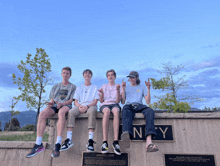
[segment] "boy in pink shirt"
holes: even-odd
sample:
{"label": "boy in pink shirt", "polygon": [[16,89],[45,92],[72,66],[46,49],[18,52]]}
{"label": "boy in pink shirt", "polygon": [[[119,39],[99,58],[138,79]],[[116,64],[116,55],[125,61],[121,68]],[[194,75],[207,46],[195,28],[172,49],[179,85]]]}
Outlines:
{"label": "boy in pink shirt", "polygon": [[101,89],[97,91],[99,91],[99,101],[101,102],[100,107],[100,112],[102,112],[104,114],[102,123],[103,127],[103,144],[101,148],[101,152],[104,153],[108,153],[108,138],[109,120],[110,112],[112,112],[114,116],[113,123],[114,134],[114,138],[113,147],[115,154],[120,155],[121,155],[121,153],[118,139],[119,127],[119,113],[121,109],[118,103],[120,102],[121,98],[120,86],[119,84],[115,84],[116,74],[114,70],[112,69],[107,71],[106,75],[109,82],[110,83],[102,85]]}

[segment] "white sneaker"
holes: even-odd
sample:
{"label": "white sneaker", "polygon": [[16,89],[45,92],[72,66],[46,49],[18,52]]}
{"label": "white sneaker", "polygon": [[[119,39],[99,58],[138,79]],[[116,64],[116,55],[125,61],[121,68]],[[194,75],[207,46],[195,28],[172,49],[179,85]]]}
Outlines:
{"label": "white sneaker", "polygon": [[64,151],[67,150],[74,145],[72,141],[73,140],[67,139],[62,143],[62,145],[60,151]]}

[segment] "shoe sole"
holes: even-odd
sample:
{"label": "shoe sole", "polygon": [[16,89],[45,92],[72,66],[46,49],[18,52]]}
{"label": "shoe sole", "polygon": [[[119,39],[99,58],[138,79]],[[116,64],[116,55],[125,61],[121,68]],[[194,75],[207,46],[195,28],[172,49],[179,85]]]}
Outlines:
{"label": "shoe sole", "polygon": [[51,153],[51,157],[56,158],[60,156],[55,156],[52,154]]}
{"label": "shoe sole", "polygon": [[33,157],[38,154],[44,151],[46,149],[44,148],[45,149],[41,151],[34,154],[30,156],[26,156],[26,158],[30,158]]}
{"label": "shoe sole", "polygon": [[148,152],[156,152],[160,150],[158,149],[155,149],[151,150],[145,150]]}
{"label": "shoe sole", "polygon": [[102,154],[109,153],[109,151],[101,151]]}
{"label": "shoe sole", "polygon": [[67,147],[69,148],[64,149],[60,149],[60,153],[61,151],[65,151],[72,147],[74,144],[72,144]]}
{"label": "shoe sole", "polygon": [[122,154],[116,151],[115,150],[114,146],[112,144],[113,150],[114,148],[114,152],[116,155],[120,155]]}
{"label": "shoe sole", "polygon": [[94,150],[92,151],[93,150],[88,150],[87,148],[87,152],[94,152]]}
{"label": "shoe sole", "polygon": [[51,157],[56,158],[60,156],[60,155],[57,156],[53,155],[53,154],[52,152]]}
{"label": "shoe sole", "polygon": [[125,148],[129,148],[130,146],[130,136],[128,132],[126,132],[121,135],[121,139],[122,143]]}

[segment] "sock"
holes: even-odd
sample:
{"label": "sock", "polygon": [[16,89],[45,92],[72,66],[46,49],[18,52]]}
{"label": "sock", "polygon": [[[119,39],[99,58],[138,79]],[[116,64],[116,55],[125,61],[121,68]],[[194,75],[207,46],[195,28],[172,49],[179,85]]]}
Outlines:
{"label": "sock", "polygon": [[37,137],[36,142],[37,145],[41,145],[42,141],[42,137]]}
{"label": "sock", "polygon": [[118,140],[114,140],[113,145],[118,144],[119,144],[119,141]]}
{"label": "sock", "polygon": [[94,132],[89,132],[89,139],[90,139],[94,140],[93,139]]}
{"label": "sock", "polygon": [[57,136],[57,138],[56,145],[58,142],[61,146],[62,136]]}
{"label": "sock", "polygon": [[72,131],[67,131],[67,139],[73,140],[72,139]]}

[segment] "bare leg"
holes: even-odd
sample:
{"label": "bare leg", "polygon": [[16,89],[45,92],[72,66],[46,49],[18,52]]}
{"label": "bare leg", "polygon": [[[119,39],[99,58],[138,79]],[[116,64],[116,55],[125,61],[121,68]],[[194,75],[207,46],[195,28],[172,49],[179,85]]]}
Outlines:
{"label": "bare leg", "polygon": [[54,110],[50,107],[46,107],[41,113],[40,111],[37,127],[37,137],[43,137],[43,134],[45,130],[46,126],[46,119],[53,115],[54,114],[55,114]]}
{"label": "bare leg", "polygon": [[57,136],[62,136],[63,134],[63,132],[65,124],[65,116],[68,111],[69,111],[69,107],[65,106],[64,106],[59,110],[58,114],[58,118],[57,129]]}
{"label": "bare leg", "polygon": [[[151,140],[152,135],[148,135],[146,139],[146,149],[147,149],[149,144],[152,144],[152,138]],[[156,148],[158,146],[154,145],[153,148]]]}
{"label": "bare leg", "polygon": [[115,107],[112,109],[112,112],[114,116],[113,122],[114,136],[114,140],[118,140],[119,128],[119,110],[120,112],[119,108]]}
{"label": "bare leg", "polygon": [[94,129],[89,129],[89,132],[94,132]]}
{"label": "bare leg", "polygon": [[146,139],[146,147],[147,149],[148,145],[152,143],[151,135],[148,135]]}
{"label": "bare leg", "polygon": [[108,135],[109,127],[109,123],[110,109],[106,107],[103,109],[104,116],[103,114],[103,118],[102,122],[103,130],[103,141],[108,141]]}
{"label": "bare leg", "polygon": [[67,131],[73,131],[73,128],[75,127],[69,127],[68,126]]}

